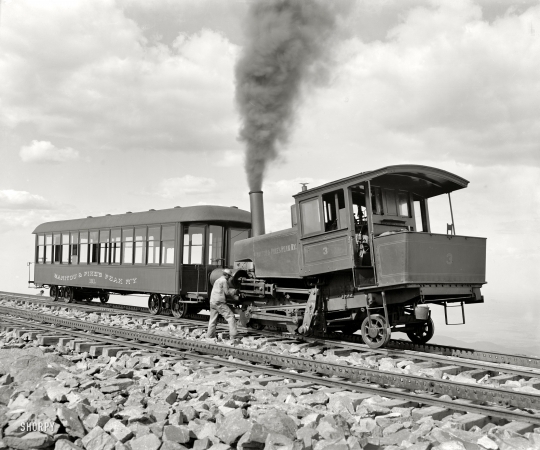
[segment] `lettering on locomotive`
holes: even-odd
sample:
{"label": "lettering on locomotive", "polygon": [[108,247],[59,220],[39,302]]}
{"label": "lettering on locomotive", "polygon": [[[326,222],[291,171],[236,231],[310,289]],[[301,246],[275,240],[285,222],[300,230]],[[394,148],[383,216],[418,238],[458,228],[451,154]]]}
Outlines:
{"label": "lettering on locomotive", "polygon": [[287,252],[294,251],[298,248],[296,244],[288,244],[290,245],[285,245],[278,247],[273,248],[259,251],[254,253],[256,257],[267,257],[273,255]]}

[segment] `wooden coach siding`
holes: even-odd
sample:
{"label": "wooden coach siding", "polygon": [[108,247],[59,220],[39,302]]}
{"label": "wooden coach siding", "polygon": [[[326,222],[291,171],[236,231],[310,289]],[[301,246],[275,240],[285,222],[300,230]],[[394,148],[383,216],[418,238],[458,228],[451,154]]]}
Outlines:
{"label": "wooden coach siding", "polygon": [[146,266],[85,265],[37,264],[35,270],[35,284],[41,284],[67,286],[135,292],[156,292],[164,294],[178,294],[181,288],[179,270],[176,266]]}

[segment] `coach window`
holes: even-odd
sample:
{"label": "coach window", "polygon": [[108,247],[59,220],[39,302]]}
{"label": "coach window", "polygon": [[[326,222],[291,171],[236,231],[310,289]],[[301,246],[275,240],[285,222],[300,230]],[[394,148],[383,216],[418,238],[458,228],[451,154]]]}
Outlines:
{"label": "coach window", "polygon": [[53,260],[54,263],[59,264],[61,261],[61,254],[62,250],[61,243],[61,235],[59,234],[53,234],[53,251],[54,255]]}
{"label": "coach window", "polygon": [[110,264],[120,264],[121,248],[121,231],[122,230],[118,229],[111,230],[110,247]]}
{"label": "coach window", "polygon": [[174,263],[175,237],[175,225],[171,226],[162,226],[161,249],[161,264],[169,265]]}
{"label": "coach window", "polygon": [[99,261],[99,232],[97,231],[91,231],[90,234],[90,263],[98,263]]}
{"label": "coach window", "polygon": [[136,264],[145,264],[146,236],[146,227],[142,228],[135,228],[135,250],[134,255],[135,253],[134,262]]}
{"label": "coach window", "polygon": [[69,250],[70,248],[69,243],[70,245],[69,237],[69,233],[62,233],[62,243],[61,260],[62,264],[69,264]]}
{"label": "coach window", "polygon": [[79,260],[79,238],[78,240],[79,235],[78,232],[71,232],[70,256],[70,260],[71,264],[78,264]]}
{"label": "coach window", "polygon": [[80,232],[80,256],[79,263],[82,264],[87,264],[88,262],[88,231],[84,231]]}
{"label": "coach window", "polygon": [[100,264],[109,264],[110,240],[110,230],[99,230],[99,249],[100,247],[99,256],[99,260]]}
{"label": "coach window", "polygon": [[228,255],[229,253],[228,265],[232,265],[234,261],[234,243],[241,240],[246,239],[250,237],[250,229],[242,229],[230,228],[228,232]]}
{"label": "coach window", "polygon": [[40,264],[44,264],[45,252],[45,236],[43,235],[38,235],[37,238],[37,256],[36,263]]}
{"label": "coach window", "polygon": [[224,262],[223,255],[223,227],[214,225],[211,225],[207,228],[209,229],[208,240],[209,245],[208,248],[208,265],[219,265]]}
{"label": "coach window", "polygon": [[183,256],[183,264],[202,264],[203,252],[203,239],[205,228],[201,226],[192,225],[185,229],[184,235]]}
{"label": "coach window", "polygon": [[52,234],[48,234],[46,235],[45,236],[45,247],[44,262],[48,264],[52,263],[53,248],[52,244],[53,240],[53,238]]}
{"label": "coach window", "polygon": [[160,258],[159,260],[160,244],[160,227],[148,227],[147,250],[147,264],[159,264]]}
{"label": "coach window", "polygon": [[126,228],[122,230],[122,251],[123,255],[122,264],[133,264],[133,228]]}
{"label": "coach window", "polygon": [[320,213],[319,200],[320,199],[317,198],[300,203],[301,213],[301,219],[303,235],[307,235],[323,231],[322,230],[321,215]]}

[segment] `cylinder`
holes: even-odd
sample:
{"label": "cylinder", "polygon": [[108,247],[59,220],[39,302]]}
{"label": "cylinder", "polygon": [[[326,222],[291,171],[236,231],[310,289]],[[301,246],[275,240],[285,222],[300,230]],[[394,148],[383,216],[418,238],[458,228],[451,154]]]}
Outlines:
{"label": "cylinder", "polygon": [[265,234],[264,208],[263,199],[263,191],[249,191],[250,199],[251,218],[252,234],[253,237],[263,235]]}

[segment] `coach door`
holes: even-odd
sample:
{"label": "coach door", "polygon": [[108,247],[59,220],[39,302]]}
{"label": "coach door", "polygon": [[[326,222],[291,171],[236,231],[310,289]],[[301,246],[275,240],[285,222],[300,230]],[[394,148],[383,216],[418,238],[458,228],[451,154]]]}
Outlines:
{"label": "coach door", "polygon": [[208,280],[209,274],[214,268],[223,266],[223,237],[224,231],[223,227],[215,225],[198,224],[184,225],[183,238],[183,249],[182,288],[183,294],[192,293],[207,293],[209,288]]}

